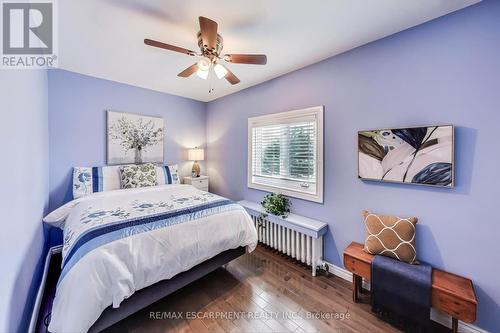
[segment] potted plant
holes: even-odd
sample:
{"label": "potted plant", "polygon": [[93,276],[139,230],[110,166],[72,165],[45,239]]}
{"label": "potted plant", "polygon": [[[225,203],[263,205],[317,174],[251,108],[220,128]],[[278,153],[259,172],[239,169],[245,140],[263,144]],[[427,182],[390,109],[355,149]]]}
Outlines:
{"label": "potted plant", "polygon": [[[265,196],[261,204],[267,213],[272,214],[278,216],[282,218],[286,218],[290,212],[290,208],[291,203],[289,199],[283,195],[277,193],[273,193]],[[263,216],[260,217],[265,217],[264,213]]]}

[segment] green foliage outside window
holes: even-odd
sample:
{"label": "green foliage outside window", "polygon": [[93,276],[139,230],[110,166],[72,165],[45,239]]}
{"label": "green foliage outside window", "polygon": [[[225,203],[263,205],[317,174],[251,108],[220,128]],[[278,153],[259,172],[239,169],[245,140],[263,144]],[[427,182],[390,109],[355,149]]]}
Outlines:
{"label": "green foliage outside window", "polygon": [[264,151],[262,161],[262,174],[269,175],[280,175],[280,145],[278,140],[273,140],[270,145],[267,146]]}
{"label": "green foliage outside window", "polygon": [[310,134],[306,132],[303,127],[295,127],[290,130],[289,172],[289,173],[292,178],[304,179],[308,179],[314,176],[314,169],[315,171],[313,155],[314,155],[312,139]]}
{"label": "green foliage outside window", "polygon": [[[281,144],[279,140],[275,139],[265,147],[262,158],[262,167],[261,171],[263,175],[275,176],[286,175],[292,178],[299,179],[309,179],[314,178],[314,172],[315,168],[313,139],[304,127],[291,127],[289,130],[288,146],[290,150],[287,152],[288,162],[285,166],[281,164]],[[281,170],[282,167],[287,167],[289,170]]]}

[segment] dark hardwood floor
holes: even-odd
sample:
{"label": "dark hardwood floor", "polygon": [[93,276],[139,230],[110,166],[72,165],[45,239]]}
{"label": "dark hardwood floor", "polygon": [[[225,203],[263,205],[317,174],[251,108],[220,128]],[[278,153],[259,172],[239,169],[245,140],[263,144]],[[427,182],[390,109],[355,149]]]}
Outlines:
{"label": "dark hardwood floor", "polygon": [[[356,304],[352,303],[351,284],[333,275],[312,277],[309,268],[260,245],[253,253],[244,255],[230,263],[226,270],[222,268],[212,273],[111,327],[107,332],[248,332],[368,332],[372,333],[401,332],[396,328],[374,316],[367,301]],[[442,327],[434,331],[444,331]]]}

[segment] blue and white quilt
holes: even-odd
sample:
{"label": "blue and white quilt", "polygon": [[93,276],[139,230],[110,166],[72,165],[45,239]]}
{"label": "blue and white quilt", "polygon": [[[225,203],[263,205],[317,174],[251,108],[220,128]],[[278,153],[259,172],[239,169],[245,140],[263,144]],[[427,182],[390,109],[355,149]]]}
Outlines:
{"label": "blue and white quilt", "polygon": [[231,200],[206,192],[200,191],[189,185],[165,185],[153,187],[112,191],[92,194],[75,200],[47,217],[46,221],[50,223],[54,216],[64,231],[62,274],[59,280],[49,328],[50,332],[87,331],[107,306],[117,306],[136,291],[162,280],[170,278],[226,250],[246,246],[248,251],[252,251],[257,243],[257,234],[251,219],[243,208]]}

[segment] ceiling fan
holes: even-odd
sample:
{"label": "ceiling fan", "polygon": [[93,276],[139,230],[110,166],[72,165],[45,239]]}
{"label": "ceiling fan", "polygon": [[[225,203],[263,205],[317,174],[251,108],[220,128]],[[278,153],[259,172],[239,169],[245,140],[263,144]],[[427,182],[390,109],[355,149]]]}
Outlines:
{"label": "ceiling fan", "polygon": [[[196,56],[201,57],[198,61],[178,74],[179,77],[188,77],[195,73],[201,78],[206,80],[209,76],[212,69],[216,76],[220,79],[224,78],[233,85],[241,82],[228,68],[221,63],[222,58],[228,63],[243,64],[265,65],[267,61],[266,55],[260,54],[229,54],[221,55],[223,47],[223,37],[217,33],[218,25],[216,22],[201,16],[199,18],[200,30],[197,35],[198,43],[201,53],[197,53],[191,50],[149,39],[144,39],[144,43],[151,46],[185,54],[191,56]],[[209,92],[214,91],[211,88]]]}

